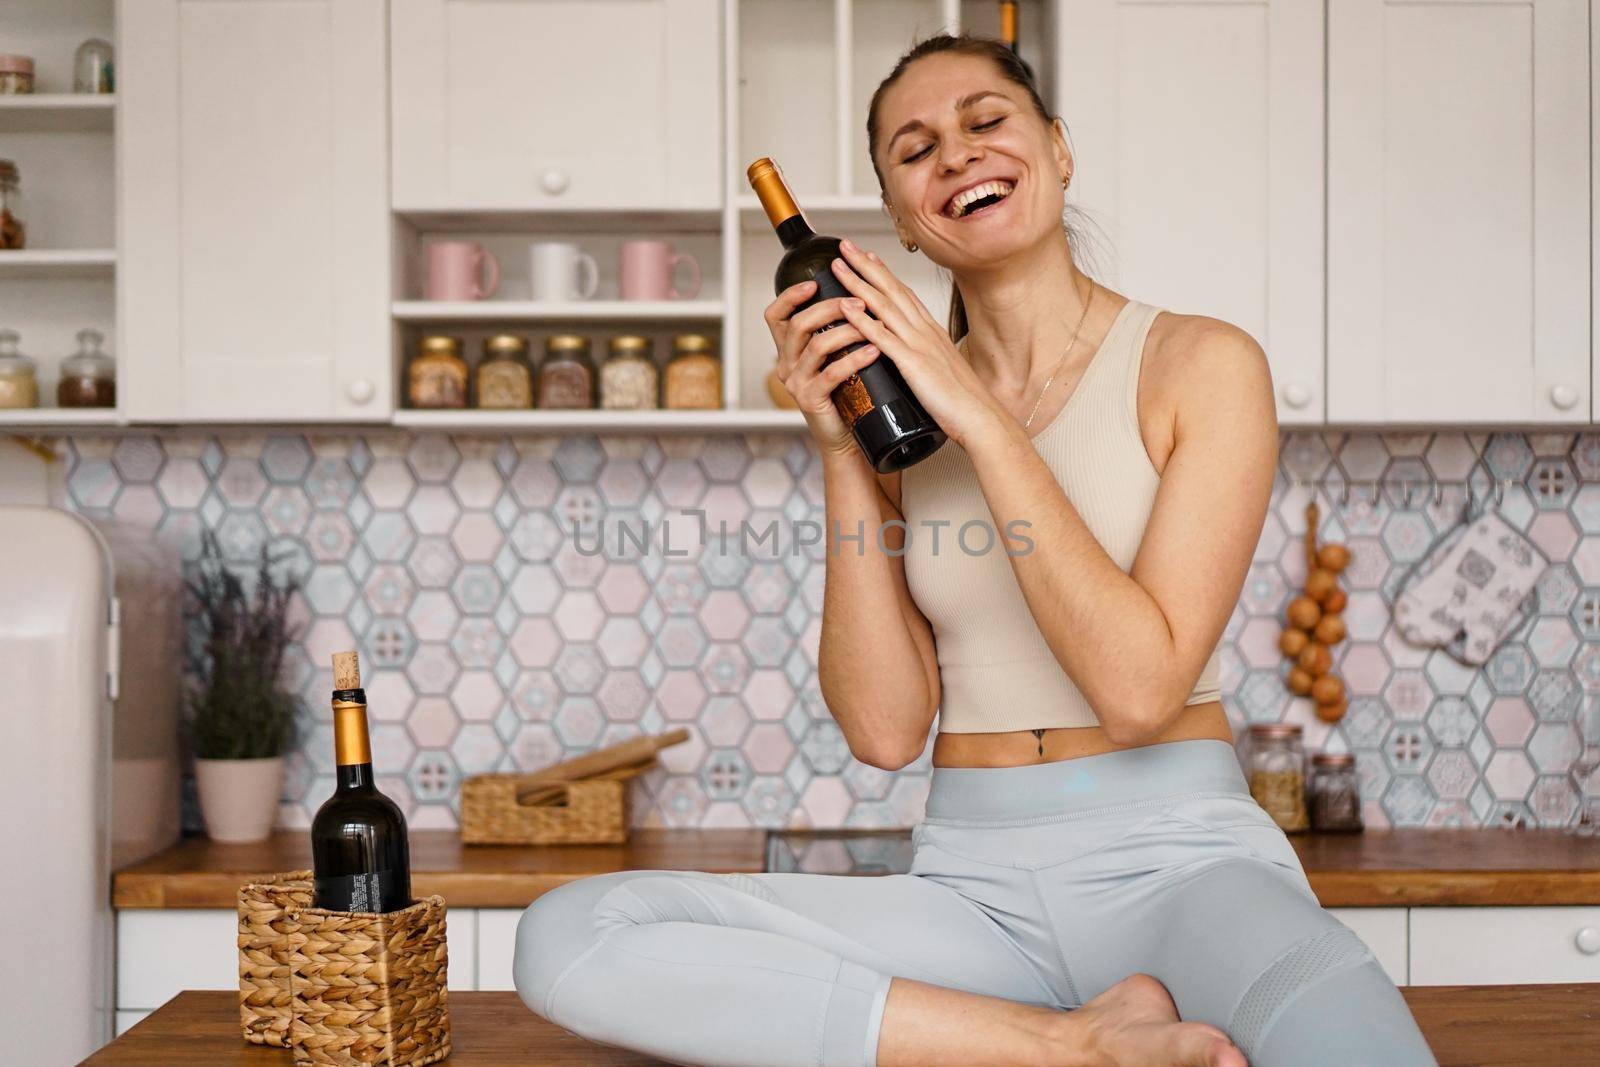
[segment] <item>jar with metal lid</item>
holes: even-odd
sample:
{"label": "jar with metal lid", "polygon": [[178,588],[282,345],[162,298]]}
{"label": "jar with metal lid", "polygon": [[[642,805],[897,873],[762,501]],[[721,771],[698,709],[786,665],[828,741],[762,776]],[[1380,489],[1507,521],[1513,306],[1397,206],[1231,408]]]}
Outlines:
{"label": "jar with metal lid", "polygon": [[545,355],[538,369],[536,386],[537,408],[571,409],[594,408],[596,404],[596,369],[590,354],[590,341],[585,337],[574,335],[554,335],[546,340]]}
{"label": "jar with metal lid", "polygon": [[38,402],[36,365],[33,360],[18,350],[20,336],[15,330],[5,329],[0,331],[0,408],[9,409],[35,408]]}
{"label": "jar with metal lid", "polygon": [[674,338],[673,353],[665,368],[663,390],[665,407],[671,409],[720,409],[722,405],[722,375],[721,360],[714,354],[711,339],[702,334],[681,334]]}
{"label": "jar with metal lid", "polygon": [[34,90],[34,63],[32,57],[15,54],[0,54],[0,95],[19,95],[32,94]]}
{"label": "jar with metal lid", "polygon": [[608,345],[608,355],[600,368],[601,407],[607,409],[654,409],[658,407],[659,375],[653,356],[653,345],[646,337],[635,335],[620,335],[612,338]]}
{"label": "jar with metal lid", "polygon": [[520,336],[509,334],[491,336],[484,343],[484,353],[476,368],[476,385],[477,407],[485,409],[525,409],[531,407],[533,400],[532,369],[528,359],[528,342]]}
{"label": "jar with metal lid", "polygon": [[57,404],[64,408],[107,408],[115,406],[115,367],[113,359],[100,348],[105,336],[96,329],[83,329],[77,335],[79,350],[62,362],[57,389]]}
{"label": "jar with metal lid", "polygon": [[459,338],[447,335],[425,335],[419,341],[418,352],[409,365],[407,395],[409,405],[414,408],[433,409],[463,408],[467,406],[468,367],[462,355],[462,343]]}
{"label": "jar with metal lid", "polygon": [[1288,723],[1252,724],[1249,730],[1248,778],[1251,795],[1285,833],[1308,830],[1309,822],[1305,801],[1304,756],[1301,725]]}
{"label": "jar with metal lid", "polygon": [[20,216],[20,175],[16,165],[12,160],[0,159],[0,250],[18,250],[24,248],[26,231]]}
{"label": "jar with metal lid", "polygon": [[1308,788],[1311,829],[1318,832],[1359,832],[1364,829],[1354,755],[1350,753],[1315,753],[1311,759],[1312,768]]}

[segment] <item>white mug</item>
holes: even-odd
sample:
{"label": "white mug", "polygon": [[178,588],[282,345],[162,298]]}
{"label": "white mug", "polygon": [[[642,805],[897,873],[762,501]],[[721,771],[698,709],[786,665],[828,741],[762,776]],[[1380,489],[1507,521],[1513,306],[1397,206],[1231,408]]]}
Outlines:
{"label": "white mug", "polygon": [[531,245],[530,261],[533,300],[543,302],[560,302],[592,299],[597,292],[599,283],[598,268],[594,257],[584,252],[575,244],[563,242],[537,242]]}

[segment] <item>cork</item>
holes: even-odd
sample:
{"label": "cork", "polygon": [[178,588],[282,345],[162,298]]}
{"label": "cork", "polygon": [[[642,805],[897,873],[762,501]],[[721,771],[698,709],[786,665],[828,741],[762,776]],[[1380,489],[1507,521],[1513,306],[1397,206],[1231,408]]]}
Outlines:
{"label": "cork", "polygon": [[334,683],[334,688],[340,690],[349,690],[361,688],[361,684],[357,651],[333,653],[332,660]]}

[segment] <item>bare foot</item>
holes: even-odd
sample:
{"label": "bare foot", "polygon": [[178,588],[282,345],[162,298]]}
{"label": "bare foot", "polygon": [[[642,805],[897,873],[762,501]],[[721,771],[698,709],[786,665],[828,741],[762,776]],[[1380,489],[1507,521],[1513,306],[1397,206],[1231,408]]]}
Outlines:
{"label": "bare foot", "polygon": [[1135,974],[1114,985],[1073,1012],[1058,1013],[1064,1034],[1058,1043],[1060,1056],[1049,1061],[1062,1067],[1248,1067],[1246,1059],[1222,1031],[1202,1023],[1181,1023],[1170,995],[1161,981],[1147,974]]}

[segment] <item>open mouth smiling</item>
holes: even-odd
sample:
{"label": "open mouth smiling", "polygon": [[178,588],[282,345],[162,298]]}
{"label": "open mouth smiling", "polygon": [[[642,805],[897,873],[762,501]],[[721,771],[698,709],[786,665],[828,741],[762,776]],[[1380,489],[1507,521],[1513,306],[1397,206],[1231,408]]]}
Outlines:
{"label": "open mouth smiling", "polygon": [[961,220],[990,210],[1004,202],[1015,189],[1015,183],[1006,179],[991,179],[974,184],[958,192],[945,205],[941,213],[946,217],[955,220]]}

